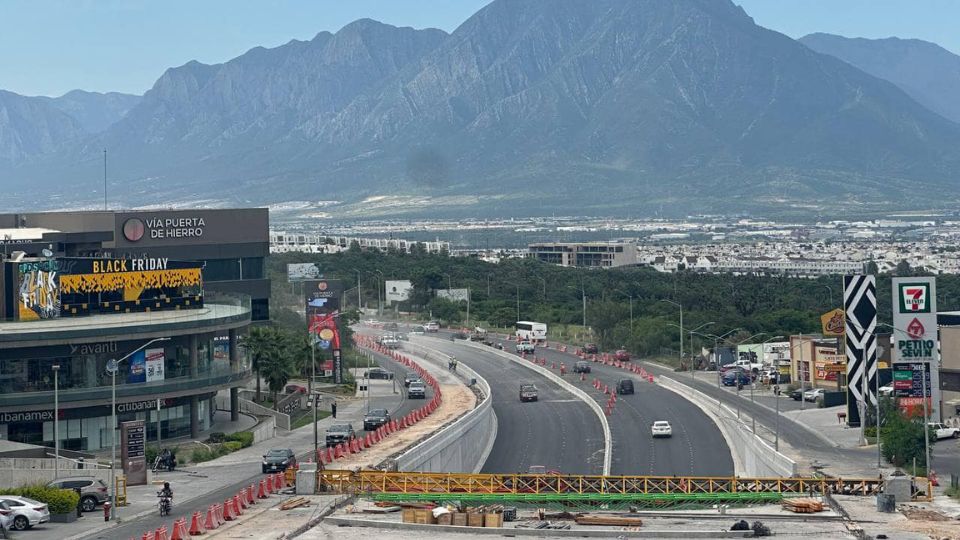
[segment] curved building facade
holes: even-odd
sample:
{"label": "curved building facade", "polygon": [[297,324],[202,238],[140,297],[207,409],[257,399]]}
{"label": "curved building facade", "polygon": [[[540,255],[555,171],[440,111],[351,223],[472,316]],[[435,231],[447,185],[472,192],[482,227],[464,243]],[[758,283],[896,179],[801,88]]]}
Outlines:
{"label": "curved building facade", "polygon": [[[208,245],[198,241],[218,219],[217,211],[204,211],[205,219],[161,218],[129,212],[109,220],[101,212],[93,213],[92,223],[116,223],[117,231],[70,231],[61,215],[57,231],[50,228],[19,230],[31,238],[10,240],[19,231],[7,229],[0,269],[0,439],[54,447],[54,420],[58,420],[60,448],[93,452],[110,446],[114,429],[124,422],[144,419],[147,440],[165,439],[186,436],[196,438],[212,424],[217,392],[230,391],[231,417],[238,418],[237,390],[252,378],[251,366],[238,342],[251,321],[267,316],[264,289],[270,290],[262,268],[267,242],[249,242],[267,236],[266,210],[226,210],[225,224],[236,223],[245,211],[261,232],[256,234],[237,226],[233,246],[225,231],[213,229]],[[125,236],[128,244],[153,236],[154,244],[146,243],[139,251],[116,250],[115,232]],[[217,258],[226,252],[238,267],[238,273],[219,280],[232,263]],[[82,214],[75,214],[77,230],[89,226]],[[116,402],[117,426],[111,426],[111,404]],[[239,267],[245,263],[249,280],[243,280]],[[42,222],[36,213],[28,219]]]}

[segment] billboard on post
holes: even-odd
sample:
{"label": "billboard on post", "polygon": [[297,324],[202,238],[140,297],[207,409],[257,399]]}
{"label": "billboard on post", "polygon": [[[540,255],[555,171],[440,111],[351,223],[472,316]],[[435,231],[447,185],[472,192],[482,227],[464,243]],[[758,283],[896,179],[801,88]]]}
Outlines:
{"label": "billboard on post", "polygon": [[[923,398],[923,386],[926,385],[926,396],[930,405],[929,410],[932,421],[938,421],[940,417],[939,404],[940,400],[939,377],[939,352],[937,344],[938,336],[936,296],[936,277],[906,277],[893,279],[892,285],[893,305],[893,341],[892,356],[894,373],[901,372],[901,378],[908,371],[913,374],[911,378],[915,388],[910,390],[911,395],[899,397],[901,405],[916,405],[922,406]],[[898,390],[898,395],[906,390]]]}
{"label": "billboard on post", "polygon": [[330,280],[321,279],[303,281],[305,314],[308,324],[308,329],[316,345],[325,350],[332,350],[334,366],[333,373],[335,383],[339,384],[343,382],[339,332],[337,326],[337,319],[340,313],[340,301],[344,290],[343,283],[339,280]]}
{"label": "billboard on post", "polygon": [[412,281],[406,280],[387,280],[385,283],[385,300],[388,305],[399,302],[408,300],[413,289]]}
{"label": "billboard on post", "polygon": [[469,299],[469,290],[465,288],[459,289],[440,289],[436,291],[436,298],[444,298],[456,302],[467,302]]}
{"label": "billboard on post", "polygon": [[301,281],[320,278],[321,274],[319,265],[315,263],[289,263],[287,266],[288,281]]}

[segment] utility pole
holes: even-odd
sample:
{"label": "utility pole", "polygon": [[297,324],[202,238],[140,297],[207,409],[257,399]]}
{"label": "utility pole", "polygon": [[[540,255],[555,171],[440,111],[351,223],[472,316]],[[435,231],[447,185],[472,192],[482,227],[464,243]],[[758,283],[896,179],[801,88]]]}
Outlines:
{"label": "utility pole", "polygon": [[804,394],[806,390],[805,385],[805,378],[804,369],[806,366],[804,362],[803,347],[804,349],[803,334],[801,331],[799,334],[800,360],[798,367],[798,374],[801,380],[801,392],[800,409],[805,410],[805,398]]}
{"label": "utility pole", "polygon": [[107,199],[107,150],[103,148],[103,172],[104,194],[104,211],[108,210]]}

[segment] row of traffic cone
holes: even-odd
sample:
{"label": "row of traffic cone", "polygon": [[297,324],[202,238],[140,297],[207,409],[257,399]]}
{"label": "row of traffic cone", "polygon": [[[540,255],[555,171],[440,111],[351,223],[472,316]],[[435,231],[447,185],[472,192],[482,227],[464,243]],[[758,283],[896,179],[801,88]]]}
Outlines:
{"label": "row of traffic cone", "polygon": [[225,500],[222,505],[218,504],[212,505],[204,512],[196,511],[192,515],[188,526],[186,517],[175,520],[169,532],[165,526],[147,532],[142,535],[140,540],[184,540],[189,537],[203,535],[209,530],[214,530],[227,522],[236,520],[252,505],[257,503],[258,499],[264,499],[286,487],[286,482],[282,473],[275,473],[267,476],[259,482],[243,488],[235,495]]}

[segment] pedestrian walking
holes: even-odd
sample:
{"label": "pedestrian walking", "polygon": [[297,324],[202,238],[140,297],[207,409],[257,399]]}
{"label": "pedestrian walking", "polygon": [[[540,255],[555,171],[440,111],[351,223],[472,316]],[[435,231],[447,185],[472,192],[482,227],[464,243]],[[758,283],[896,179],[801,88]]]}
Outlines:
{"label": "pedestrian walking", "polygon": [[333,401],[331,405],[331,414],[332,418],[336,419],[337,415],[337,405],[336,401]]}

